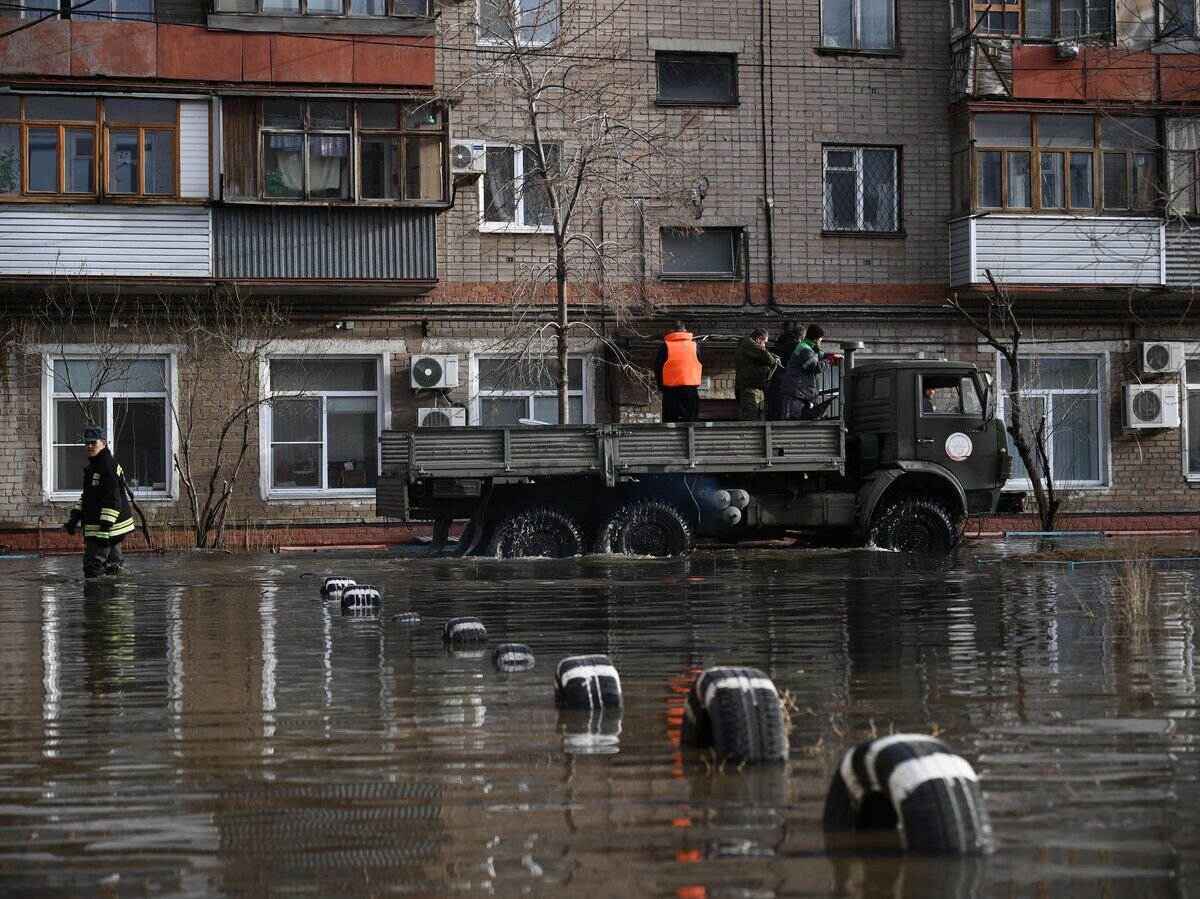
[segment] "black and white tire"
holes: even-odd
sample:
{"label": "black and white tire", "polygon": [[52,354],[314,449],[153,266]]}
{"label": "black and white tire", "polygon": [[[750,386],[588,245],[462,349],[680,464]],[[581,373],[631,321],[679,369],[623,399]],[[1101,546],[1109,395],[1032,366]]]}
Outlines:
{"label": "black and white tire", "polygon": [[457,617],[448,620],[444,626],[443,635],[444,642],[454,647],[480,647],[488,641],[488,635],[485,627],[478,618],[470,617]]}
{"label": "black and white tire", "polygon": [[533,652],[527,645],[514,643],[501,643],[494,648],[492,658],[495,668],[502,672],[518,672],[527,671],[533,668],[535,664],[535,658]]}
{"label": "black and white tire", "polygon": [[562,660],[557,667],[555,681],[557,703],[564,708],[585,710],[622,707],[623,699],[620,678],[618,673],[607,656],[602,655],[571,656]]}
{"label": "black and white tire", "polygon": [[664,557],[680,556],[691,552],[695,544],[692,526],[675,505],[659,500],[635,500],[621,507],[606,520],[601,527],[593,551],[602,554],[615,554],[635,556]]}
{"label": "black and white tire", "polygon": [[845,753],[835,773],[825,803],[823,825],[826,832],[888,830],[899,826],[904,847],[910,852],[927,855],[974,855],[989,852],[992,844],[991,832],[976,774],[968,762],[934,737],[901,733],[865,742]]}
{"label": "black and white tire", "polygon": [[397,614],[392,616],[392,621],[400,624],[414,626],[421,623],[421,616],[415,612],[407,612]]}
{"label": "black and white tire", "polygon": [[688,694],[681,734],[683,744],[712,750],[719,763],[763,763],[786,762],[790,750],[785,716],[778,692],[771,679],[759,669],[737,667],[715,667],[706,670],[697,678]]}
{"label": "black and white tire", "polygon": [[379,589],[370,585],[354,585],[343,590],[340,595],[341,610],[345,613],[359,614],[379,611],[381,604],[381,593]]}
{"label": "black and white tire", "polygon": [[352,579],[339,576],[331,576],[324,579],[321,589],[321,595],[331,600],[340,600],[342,593],[350,587],[356,586],[356,582]]}
{"label": "black and white tire", "polygon": [[910,497],[897,500],[887,506],[875,516],[870,533],[870,542],[879,548],[903,552],[930,554],[942,554],[950,551],[958,542],[959,532],[951,515],[941,503],[926,498]]}
{"label": "black and white tire", "polygon": [[495,527],[488,545],[487,555],[498,558],[522,558],[526,557],[565,558],[581,555],[586,547],[581,527],[574,517],[561,510],[548,507],[532,507],[514,513],[505,518]]}

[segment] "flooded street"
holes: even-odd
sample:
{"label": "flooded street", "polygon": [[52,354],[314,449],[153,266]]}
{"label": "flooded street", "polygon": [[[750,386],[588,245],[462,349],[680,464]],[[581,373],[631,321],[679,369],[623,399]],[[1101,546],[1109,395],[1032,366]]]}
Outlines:
{"label": "flooded street", "polygon": [[[945,564],[879,551],[707,550],[681,561],[581,560],[528,562],[421,560],[412,554],[131,557],[129,575],[83,586],[78,557],[0,561],[0,896],[496,894],[713,897],[824,896],[1183,896],[1200,894],[1200,731],[1197,670],[1200,567],[1184,562],[1156,574],[1156,609],[1145,622],[1123,621],[1115,567],[1003,560],[1033,543],[975,541]],[[907,859],[870,842],[826,844],[820,815],[839,755],[872,733],[936,733],[976,767],[989,810],[998,850],[983,859]],[[719,664],[758,666],[793,700],[788,765],[715,772],[677,742],[685,694],[697,670]],[[567,654],[608,654],[622,677],[626,707],[597,719],[555,710],[553,668]],[[378,617],[346,617],[319,596],[320,579],[335,572],[382,588],[384,606]],[[445,620],[477,615],[490,631],[489,651],[454,655],[441,642]],[[490,648],[503,640],[527,643],[538,658],[532,671],[501,675],[492,666]],[[1186,542],[1153,544],[1158,556],[1196,555]],[[414,627],[391,619],[410,609],[424,619]],[[1110,540],[1112,558],[1130,543]]]}

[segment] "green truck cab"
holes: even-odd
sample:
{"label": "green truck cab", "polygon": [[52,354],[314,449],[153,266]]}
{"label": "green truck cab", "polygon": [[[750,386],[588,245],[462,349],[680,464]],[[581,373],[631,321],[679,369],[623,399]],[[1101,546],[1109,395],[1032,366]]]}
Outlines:
{"label": "green truck cab", "polygon": [[690,551],[697,537],[720,543],[792,535],[838,544],[868,544],[905,551],[946,552],[956,544],[967,517],[994,512],[1011,468],[1002,421],[995,419],[990,385],[972,364],[915,360],[870,363],[847,368],[822,417],[814,421],[413,428],[383,432],[383,468],[377,491],[377,514],[402,520],[434,522],[434,553],[444,550],[453,521],[466,522],[454,552],[500,556],[571,556],[590,551],[655,556],[679,555]]}

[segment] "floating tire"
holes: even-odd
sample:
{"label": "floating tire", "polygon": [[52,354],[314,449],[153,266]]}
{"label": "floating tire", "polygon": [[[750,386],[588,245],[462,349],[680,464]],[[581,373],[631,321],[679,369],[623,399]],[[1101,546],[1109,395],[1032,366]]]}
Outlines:
{"label": "floating tire", "polygon": [[340,595],[341,608],[343,612],[357,613],[378,611],[381,605],[381,594],[377,587],[367,585],[355,585],[346,588]]}
{"label": "floating tire", "polygon": [[600,655],[566,657],[558,665],[555,678],[557,703],[563,707],[584,710],[622,707],[623,699],[619,675],[607,656]]}
{"label": "floating tire", "polygon": [[503,519],[496,527],[489,542],[487,554],[499,558],[543,557],[548,558],[566,558],[581,555],[586,545],[581,529],[574,517],[558,509],[547,507],[532,507],[515,513]]}
{"label": "floating tire", "polygon": [[955,546],[959,538],[959,533],[950,514],[942,504],[929,499],[911,497],[898,500],[889,505],[876,516],[870,531],[870,542],[880,548],[898,551],[931,554],[946,553]]}
{"label": "floating tire", "polygon": [[976,774],[970,764],[935,737],[902,733],[864,742],[845,753],[831,783],[824,808],[823,825],[826,832],[885,830],[900,828],[904,846],[910,852],[927,855],[977,855],[991,850],[991,832]]}
{"label": "floating tire", "polygon": [[412,612],[407,612],[394,615],[391,620],[394,622],[407,625],[416,625],[421,623],[421,617],[418,613]]}
{"label": "floating tire", "polygon": [[738,667],[715,667],[706,670],[696,679],[688,695],[681,734],[682,744],[712,749],[719,763],[763,763],[786,762],[790,750],[785,716],[777,689],[769,677],[758,669]]}
{"label": "floating tire", "polygon": [[352,579],[338,576],[331,576],[324,579],[321,589],[321,595],[331,600],[339,600],[343,592],[350,587],[356,586],[356,582]]}
{"label": "floating tire", "polygon": [[635,500],[618,509],[602,525],[594,547],[595,552],[602,554],[616,554],[636,556],[667,557],[685,555],[694,548],[694,535],[691,525],[679,510],[671,504],[660,500]]}
{"label": "floating tire", "polygon": [[535,664],[535,658],[533,652],[527,645],[514,643],[501,643],[494,648],[492,657],[493,663],[497,670],[504,672],[520,672],[532,669]]}
{"label": "floating tire", "polygon": [[488,635],[486,629],[477,617],[455,617],[446,622],[443,633],[443,640],[453,646],[477,647],[488,642]]}

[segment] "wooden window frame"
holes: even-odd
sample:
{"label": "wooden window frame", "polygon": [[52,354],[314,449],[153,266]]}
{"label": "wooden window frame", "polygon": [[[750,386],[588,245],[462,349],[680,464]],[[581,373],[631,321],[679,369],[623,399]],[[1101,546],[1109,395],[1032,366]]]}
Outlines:
{"label": "wooden window frame", "polygon": [[[104,162],[100,169],[104,178],[103,191],[105,196],[114,198],[163,199],[178,198],[180,193],[181,146],[180,141],[180,103],[172,100],[175,106],[174,123],[140,122],[109,122],[102,102],[101,110]],[[109,163],[109,133],[113,131],[136,131],[138,135],[139,169],[139,183],[137,192],[114,192],[110,187],[112,174]],[[171,193],[146,193],[145,138],[145,131],[162,131],[171,133],[174,158]]]}
{"label": "wooden window frame", "polygon": [[[448,171],[445,109],[439,106],[440,121],[436,126],[414,127],[409,124],[409,114],[413,105],[427,105],[403,100],[385,100],[351,101],[353,105],[352,127],[355,131],[353,145],[357,164],[355,181],[356,201],[368,205],[444,206],[448,196]],[[442,195],[439,199],[411,198],[407,196],[407,180],[402,181],[402,197],[395,199],[362,196],[362,140],[377,137],[398,140],[400,144],[400,172],[406,176],[409,148],[407,139],[418,137],[438,137],[442,144]],[[403,123],[395,128],[363,127],[361,111],[363,102],[389,102],[401,107],[397,120]]]}
{"label": "wooden window frame", "polygon": [[[1010,3],[1003,0],[968,0],[972,18],[966,25],[967,30],[976,36],[990,38],[1015,38],[1023,40],[1054,42],[1064,40],[1071,40],[1076,38],[1063,36],[1062,19],[1062,0],[1050,0],[1051,35],[1028,37],[1028,0],[1016,0]],[[983,16],[989,13],[1013,13],[1017,14],[1017,26],[1015,31],[994,31],[986,30],[980,26]],[[1105,39],[1112,42],[1116,16],[1116,4],[1111,0],[1107,0],[1109,9],[1109,28]],[[1092,0],[1085,0],[1085,10],[1087,5]],[[1156,7],[1162,5],[1160,0]]]}

